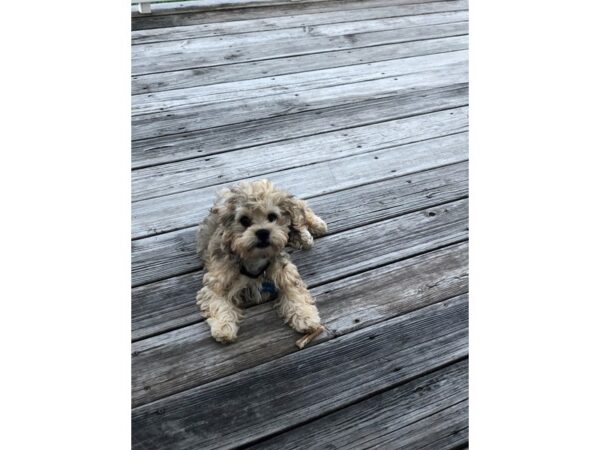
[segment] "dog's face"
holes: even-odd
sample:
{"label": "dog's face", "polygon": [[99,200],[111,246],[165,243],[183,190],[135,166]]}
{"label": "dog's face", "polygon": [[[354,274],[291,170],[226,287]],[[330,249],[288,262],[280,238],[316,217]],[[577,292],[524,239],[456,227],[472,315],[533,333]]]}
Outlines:
{"label": "dog's face", "polygon": [[281,209],[273,202],[266,199],[262,201],[250,202],[237,206],[233,224],[229,227],[233,234],[231,246],[232,251],[243,258],[264,257],[270,257],[282,250],[287,243],[289,231],[290,220]]}
{"label": "dog's face", "polygon": [[281,252],[287,244],[294,214],[298,213],[295,199],[289,194],[275,188],[269,180],[262,180],[251,183],[243,183],[230,189],[224,197],[224,203],[218,210],[221,224],[224,228],[222,245],[242,259],[269,258]]}

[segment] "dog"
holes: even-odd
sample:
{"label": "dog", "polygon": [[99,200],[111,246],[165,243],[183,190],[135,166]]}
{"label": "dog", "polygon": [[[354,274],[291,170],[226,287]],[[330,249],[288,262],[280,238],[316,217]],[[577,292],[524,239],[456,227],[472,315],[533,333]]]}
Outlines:
{"label": "dog", "polygon": [[276,188],[271,181],[265,179],[252,182],[243,182],[220,191],[209,214],[199,226],[197,234],[197,249],[203,260],[205,273],[203,279],[203,286],[197,294],[196,301],[210,328],[212,337],[219,343],[230,343],[236,341],[240,322],[243,317],[241,306],[246,302],[258,303],[274,299],[279,314],[296,332],[317,334],[323,329],[318,311],[311,295],[291,259],[287,249],[309,249],[314,245],[313,237],[323,236],[327,231],[327,224],[312,211],[306,202],[285,191]]}

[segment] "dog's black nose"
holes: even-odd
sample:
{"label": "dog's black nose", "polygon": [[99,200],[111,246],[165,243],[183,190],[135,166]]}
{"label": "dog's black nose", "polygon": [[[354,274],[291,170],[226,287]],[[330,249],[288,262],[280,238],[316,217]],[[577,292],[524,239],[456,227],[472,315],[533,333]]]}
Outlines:
{"label": "dog's black nose", "polygon": [[267,241],[269,239],[270,231],[266,229],[258,229],[255,233],[259,240],[263,242]]}

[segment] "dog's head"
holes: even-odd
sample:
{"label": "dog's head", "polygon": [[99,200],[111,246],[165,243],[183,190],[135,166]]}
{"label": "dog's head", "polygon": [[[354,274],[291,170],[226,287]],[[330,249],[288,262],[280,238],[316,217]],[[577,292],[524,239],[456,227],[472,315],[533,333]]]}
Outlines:
{"label": "dog's head", "polygon": [[216,214],[222,228],[221,241],[221,246],[224,251],[232,252],[243,259],[259,258],[264,257],[269,258],[281,252],[288,242],[289,236],[291,231],[303,225],[304,215],[304,203],[287,192],[275,188],[271,181],[266,180],[251,182],[243,182],[221,192],[219,200],[212,209],[212,213]]}

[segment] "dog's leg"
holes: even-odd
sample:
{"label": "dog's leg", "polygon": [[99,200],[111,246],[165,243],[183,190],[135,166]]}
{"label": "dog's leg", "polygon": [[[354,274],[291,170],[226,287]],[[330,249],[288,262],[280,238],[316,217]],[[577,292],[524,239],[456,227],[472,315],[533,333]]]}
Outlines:
{"label": "dog's leg", "polygon": [[313,236],[318,237],[324,235],[327,231],[327,224],[318,216],[307,206],[305,209],[305,219],[307,227],[309,231]]}
{"label": "dog's leg", "polygon": [[239,327],[239,323],[243,316],[241,309],[235,305],[232,301],[223,296],[219,295],[209,288],[205,286],[198,293],[196,299],[199,306],[211,330],[211,334],[216,341],[223,343],[230,343],[236,340]]}
{"label": "dog's leg", "polygon": [[313,247],[314,243],[313,237],[306,227],[301,227],[293,231],[288,242],[288,246],[296,249],[303,250],[307,250]]}
{"label": "dog's leg", "polygon": [[313,332],[321,326],[321,322],[318,311],[315,305],[312,297],[301,278],[295,265],[287,261],[275,273],[273,278],[279,289],[279,298],[277,306],[280,316],[295,330],[301,333]]}

